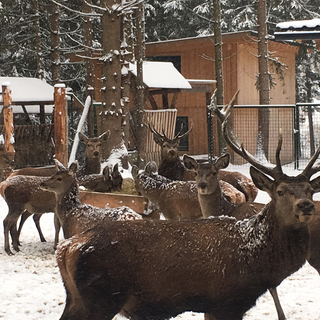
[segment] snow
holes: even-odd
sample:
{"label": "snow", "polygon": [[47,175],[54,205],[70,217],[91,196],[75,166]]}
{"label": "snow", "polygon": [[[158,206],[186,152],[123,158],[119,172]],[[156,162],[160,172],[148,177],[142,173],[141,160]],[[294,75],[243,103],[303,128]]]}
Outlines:
{"label": "snow", "polygon": [[[320,19],[312,19],[308,20],[298,20],[283,22],[277,24],[276,27],[282,29],[300,29],[305,27],[308,28],[315,28],[320,25]],[[320,31],[315,31],[318,32]]]}
{"label": "snow", "polygon": [[[48,242],[41,243],[32,219],[27,220],[22,231],[21,238],[22,245],[21,251],[13,256],[8,256],[4,251],[2,246],[0,250],[0,274],[1,278],[0,305],[0,319],[9,320],[15,319],[24,320],[55,320],[59,319],[64,309],[65,293],[56,262],[53,248],[54,236],[53,213],[47,213],[41,217],[42,230]],[[320,319],[320,278],[317,272],[306,263],[299,271],[286,279],[278,288],[279,297],[287,318],[291,320],[315,320]],[[244,320],[276,320],[277,317],[273,301],[270,294],[266,293],[257,301],[257,305],[246,313]],[[204,320],[203,314],[189,312],[176,316],[175,320]],[[0,197],[0,218],[3,220],[7,213],[7,206],[4,200]],[[263,192],[258,193],[258,202],[268,202],[268,196]],[[242,166],[239,171],[239,167],[231,168],[231,170],[236,170],[248,175],[248,166]],[[292,169],[287,169],[285,173],[293,175],[298,173]],[[1,232],[0,238],[1,246],[3,243],[3,235]],[[124,320],[121,316],[116,316],[116,320]],[[320,200],[320,194],[315,196],[315,200]],[[60,232],[60,239],[64,238]]]}
{"label": "snow", "polygon": [[[150,88],[162,88],[185,89],[190,89],[192,88],[189,83],[174,66],[172,62],[168,62],[143,61],[143,80],[144,84]],[[130,63],[129,70],[137,77],[137,68],[136,64]]]}

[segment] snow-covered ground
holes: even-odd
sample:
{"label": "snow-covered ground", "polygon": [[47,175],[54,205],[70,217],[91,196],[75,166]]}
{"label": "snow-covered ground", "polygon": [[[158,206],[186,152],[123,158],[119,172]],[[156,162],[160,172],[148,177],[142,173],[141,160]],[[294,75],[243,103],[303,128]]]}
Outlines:
{"label": "snow-covered ground", "polygon": [[[42,216],[41,221],[42,230],[48,242],[40,243],[32,218],[28,219],[22,231],[21,238],[22,244],[21,251],[13,256],[8,256],[3,249],[3,231],[0,232],[0,275],[1,279],[0,300],[0,319],[11,320],[55,320],[59,319],[64,308],[65,293],[56,262],[53,249],[54,230],[52,212]],[[306,263],[300,270],[288,278],[278,287],[278,291],[282,305],[288,320],[320,320],[320,278],[317,272]],[[246,314],[245,320],[277,320],[275,308],[270,294],[266,293],[257,301],[257,305]],[[204,315],[189,312],[178,316],[174,319],[189,320],[202,320]],[[0,196],[0,220],[2,221],[7,213],[7,207],[5,202]],[[258,202],[268,202],[268,197],[264,192],[259,192]],[[247,175],[247,168],[245,167],[240,170]],[[240,171],[238,166],[236,170]],[[297,172],[289,172],[295,174]]]}

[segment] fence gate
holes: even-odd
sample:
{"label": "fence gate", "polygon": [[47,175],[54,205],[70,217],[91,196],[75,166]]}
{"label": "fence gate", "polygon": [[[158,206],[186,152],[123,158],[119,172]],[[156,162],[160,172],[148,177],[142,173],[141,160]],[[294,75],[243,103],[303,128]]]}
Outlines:
{"label": "fence gate", "polygon": [[[176,123],[177,113],[177,109],[165,109],[163,110],[145,110],[145,122],[153,124],[155,129],[160,133],[164,132],[167,137],[172,138],[174,137]],[[155,161],[159,165],[161,153],[161,147],[155,143],[153,139],[153,134],[148,130],[146,135],[145,152],[145,157],[146,162]]]}

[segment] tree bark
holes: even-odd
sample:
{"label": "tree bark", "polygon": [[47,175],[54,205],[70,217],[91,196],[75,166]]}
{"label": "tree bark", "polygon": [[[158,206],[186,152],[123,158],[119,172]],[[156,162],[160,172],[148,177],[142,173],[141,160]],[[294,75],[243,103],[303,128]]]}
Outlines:
{"label": "tree bark", "polygon": [[[84,52],[86,59],[85,58],[86,81],[86,96],[91,95],[91,105],[88,114],[87,122],[88,124],[88,133],[89,137],[94,137],[94,117],[93,102],[95,98],[94,95],[94,89],[95,85],[94,80],[95,77],[94,72],[93,53],[92,48],[93,41],[92,28],[92,24],[90,16],[84,16],[83,32],[84,38],[84,43],[85,47]],[[88,0],[83,2],[83,12],[89,14],[87,13],[91,13],[91,9],[90,5],[92,2],[92,0]]]}
{"label": "tree bark", "polygon": [[[223,105],[224,101],[224,94],[223,71],[223,59],[222,46],[221,23],[221,5],[219,0],[213,0],[213,7],[214,13],[213,11],[214,25],[214,35],[215,57],[215,67],[216,79],[217,83],[216,85],[217,89],[216,93],[217,103],[219,105]],[[222,134],[222,129],[220,123],[217,118],[218,133],[219,155],[227,152],[227,146]]]}
{"label": "tree bark", "polygon": [[137,42],[135,48],[135,58],[137,66],[137,73],[135,93],[135,98],[133,112],[132,114],[134,122],[134,133],[136,138],[137,144],[137,148],[140,158],[144,158],[144,147],[143,149],[145,139],[146,129],[143,125],[145,104],[145,90],[143,80],[143,62],[145,59],[145,45],[144,12],[144,7],[143,2],[138,5],[136,12],[136,36]]}
{"label": "tree bark", "polygon": [[102,104],[97,113],[97,120],[100,130],[99,135],[100,134],[110,129],[111,134],[107,144],[104,145],[103,152],[103,156],[106,160],[110,155],[112,149],[118,149],[122,144],[122,127],[121,129],[122,119],[121,92],[121,78],[120,45],[122,16],[117,11],[112,9],[117,6],[116,5],[114,0],[102,0],[102,6],[109,9],[104,12],[102,19],[102,44],[103,48],[102,67],[102,83],[101,90]]}
{"label": "tree bark", "polygon": [[36,77],[40,79],[44,79],[44,68],[42,52],[41,47],[41,39],[40,24],[40,20],[39,5],[38,0],[33,0],[34,9],[35,21],[34,19],[35,39],[35,45],[37,60],[37,64]]}
{"label": "tree bark", "polygon": [[51,4],[51,47],[52,51],[51,55],[52,71],[52,80],[53,84],[61,83],[60,82],[60,66],[61,68],[60,59],[60,46],[59,25],[59,6],[53,2]]}
{"label": "tree bark", "polygon": [[[258,36],[259,76],[258,80],[259,88],[259,99],[260,105],[268,105],[270,102],[270,82],[268,66],[268,41],[267,34],[266,11],[266,0],[259,0],[258,3],[257,13],[258,23]],[[269,108],[261,107],[258,112],[258,133],[257,150],[257,154],[262,156],[264,155],[268,159],[269,130]]]}

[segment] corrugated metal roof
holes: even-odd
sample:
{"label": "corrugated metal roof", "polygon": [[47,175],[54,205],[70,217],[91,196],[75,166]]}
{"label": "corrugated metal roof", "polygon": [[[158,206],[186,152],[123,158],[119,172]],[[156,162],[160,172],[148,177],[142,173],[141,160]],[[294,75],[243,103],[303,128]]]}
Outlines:
{"label": "corrugated metal roof", "polygon": [[291,29],[291,30],[302,29],[309,29],[314,30],[318,28],[320,29],[320,19],[312,19],[310,20],[298,20],[283,22],[277,24],[276,27],[282,30],[286,30]]}

